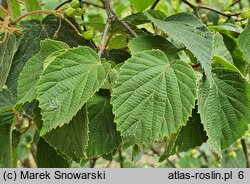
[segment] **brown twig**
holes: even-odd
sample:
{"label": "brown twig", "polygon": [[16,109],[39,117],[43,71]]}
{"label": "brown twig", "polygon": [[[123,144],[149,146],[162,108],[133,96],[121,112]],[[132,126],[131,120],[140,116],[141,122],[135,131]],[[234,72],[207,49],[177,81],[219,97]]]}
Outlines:
{"label": "brown twig", "polygon": [[7,0],[7,11],[9,16],[12,17],[13,17],[12,12],[11,4],[10,0]]}
{"label": "brown twig", "polygon": [[0,13],[1,11],[4,15],[5,14],[6,17],[8,14],[8,12],[3,8],[4,7],[0,5]]}
{"label": "brown twig", "polygon": [[57,15],[60,14],[60,16],[63,14],[61,14],[56,11],[50,10],[35,10],[30,12],[29,12],[20,16],[15,19],[14,23],[17,23],[23,19],[34,14],[43,14],[41,13],[46,14],[53,14]]}
{"label": "brown twig", "polygon": [[206,154],[203,150],[199,149],[198,149],[201,155],[205,160],[209,165],[209,160]]}
{"label": "brown twig", "polygon": [[101,43],[99,49],[98,54],[101,58],[101,56],[103,53],[107,45],[107,41],[106,39],[108,31],[108,29],[109,29],[114,18],[114,14],[113,16],[112,13],[110,10],[110,4],[109,0],[103,0],[104,5],[106,12],[108,18],[106,22],[105,27],[102,34]]}
{"label": "brown twig", "polygon": [[111,7],[110,4],[110,0],[103,0],[103,2],[105,6],[104,6],[106,10],[107,14],[108,14],[112,15],[112,19],[116,20],[116,21],[124,27],[132,36],[136,37],[137,35],[128,24],[118,17],[114,11]]}
{"label": "brown twig", "polygon": [[241,143],[243,150],[246,160],[246,168],[250,168],[249,154],[248,151],[247,145],[244,139],[241,139]]}
{"label": "brown twig", "polygon": [[67,19],[63,14],[57,11],[51,10],[35,10],[30,12],[29,12],[16,18],[14,21],[14,23],[17,23],[26,17],[27,17],[34,14],[42,14],[40,13],[47,14],[53,14],[65,20],[75,31],[78,35],[82,35],[81,34],[78,29],[74,26],[74,24]]}
{"label": "brown twig", "polygon": [[234,6],[235,5],[241,1],[242,0],[236,0],[232,2],[229,6],[230,7]]}
{"label": "brown twig", "polygon": [[94,158],[90,160],[90,168],[94,168],[97,160],[97,158]]}
{"label": "brown twig", "polygon": [[72,0],[69,0],[65,1],[60,4],[55,8],[53,9],[56,10],[57,10],[66,4],[70,3]]}
{"label": "brown twig", "polygon": [[196,64],[194,64],[193,63],[192,68],[196,69],[200,67],[200,63]]}
{"label": "brown twig", "polygon": [[156,7],[160,0],[155,0],[151,7],[149,8],[152,10]]}
{"label": "brown twig", "polygon": [[234,0],[236,1],[232,1],[234,2],[230,4],[229,7],[231,7],[237,4],[239,4],[240,9],[242,9],[243,8],[241,0]]}
{"label": "brown twig", "polygon": [[122,151],[119,147],[118,153],[119,151],[119,156],[120,168],[124,168],[124,160],[122,159],[124,159],[122,155]]}
{"label": "brown twig", "polygon": [[189,6],[196,12],[200,9],[204,9],[217,13],[226,17],[229,18],[233,16],[239,16],[240,14],[240,12],[234,13],[229,13],[223,12],[219,10],[214,9],[211,7],[205,5],[199,4],[195,4],[191,2],[188,0],[183,0],[181,1]]}
{"label": "brown twig", "polygon": [[105,27],[102,34],[101,44],[99,48],[98,54],[101,58],[101,56],[103,53],[107,45],[107,41],[106,39],[109,27],[110,27],[111,23],[110,19],[108,19],[106,23]]}
{"label": "brown twig", "polygon": [[107,19],[105,27],[102,34],[101,43],[99,49],[98,54],[100,57],[103,53],[108,43],[108,41],[106,39],[108,31],[109,27],[110,28],[112,21],[116,20],[119,24],[120,24],[132,34],[130,35],[137,36],[137,34],[132,30],[128,24],[119,18],[113,10],[110,5],[110,0],[102,0],[103,3],[105,8],[108,19]]}

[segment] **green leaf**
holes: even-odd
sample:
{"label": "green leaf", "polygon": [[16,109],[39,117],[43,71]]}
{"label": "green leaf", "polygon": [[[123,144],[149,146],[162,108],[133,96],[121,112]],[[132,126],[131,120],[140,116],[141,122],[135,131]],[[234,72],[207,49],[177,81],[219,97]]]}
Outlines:
{"label": "green leaf", "polygon": [[233,32],[237,33],[241,33],[243,30],[240,26],[230,23],[226,23],[222,24],[214,26],[209,26],[209,28],[217,31],[224,32],[230,31]]}
{"label": "green leaf", "polygon": [[156,50],[144,51],[134,55],[122,65],[118,78],[115,83],[113,90],[111,102],[115,116],[115,122],[125,142],[129,144],[136,144],[138,145],[149,144],[163,137],[176,132],[181,126],[185,125],[188,118],[191,114],[195,102],[196,94],[196,78],[193,70],[189,65],[182,61],[169,61],[166,55],[162,51]]}
{"label": "green leaf", "polygon": [[[86,151],[88,143],[89,138],[88,134],[89,130],[88,125],[89,121],[87,115],[87,109],[85,104],[84,106],[73,118],[69,123],[64,125],[64,126],[56,128],[55,130],[49,132],[43,136],[47,143],[53,147],[63,155],[72,160],[78,161],[82,159],[86,159],[87,155]],[[37,114],[39,116],[35,118],[35,119],[39,129],[41,130],[41,128],[44,124],[41,120],[41,115]]]}
{"label": "green leaf", "polygon": [[[58,40],[62,41],[66,43],[71,47],[75,46],[82,45],[92,46],[89,41],[87,41],[77,34],[75,30],[64,20],[54,15],[49,15],[44,18],[45,19],[41,22],[37,20],[25,21],[20,24],[20,26],[23,30],[23,34],[20,40],[20,43],[17,51],[15,54],[11,68],[10,73],[7,80],[7,85],[15,97],[17,94],[17,83],[19,75],[28,60],[33,56],[39,52],[40,48],[40,41],[46,39],[44,38],[49,38]],[[72,20],[71,20],[73,25],[77,24]]]}
{"label": "green leaf", "polygon": [[99,156],[103,154],[106,154],[111,152],[119,146],[121,140],[118,132],[116,132],[116,126],[114,122],[114,116],[112,112],[112,107],[108,98],[97,94],[94,97],[89,100],[88,105],[88,111],[90,124],[89,127],[90,127],[88,153],[89,158],[91,158]]}
{"label": "green leaf", "polygon": [[232,70],[226,69],[215,69],[213,72],[213,82],[211,86],[209,81],[204,77],[199,86],[198,105],[201,120],[207,133],[209,140],[216,150],[219,151],[228,147],[238,139],[242,137],[248,129],[247,123],[248,123],[250,118],[249,113],[250,112],[249,103],[250,85],[244,80],[239,73]]}
{"label": "green leaf", "polygon": [[243,54],[243,58],[249,63],[250,63],[250,51],[249,53],[250,47],[250,18],[247,24],[247,25],[244,30],[239,36],[237,42],[238,45],[240,50],[241,50]]}
{"label": "green leaf", "polygon": [[174,143],[170,143],[171,145],[172,146],[167,146],[165,151],[161,157],[160,156],[160,161],[162,161],[169,157],[169,156],[179,152],[186,152],[189,150],[201,145],[203,143],[207,141],[207,138],[206,133],[204,130],[203,124],[201,124],[200,116],[197,112],[197,108],[193,110],[192,115],[193,116],[189,118],[189,120],[185,126],[181,127],[180,131],[177,133],[173,142]]}
{"label": "green leaf", "polygon": [[10,3],[11,3],[12,13],[14,18],[16,18],[20,16],[21,16],[21,10],[20,3],[16,0],[11,0]]}
{"label": "green leaf", "polygon": [[38,168],[67,168],[70,166],[67,160],[65,160],[62,156],[58,155],[56,151],[55,151],[53,147],[51,147],[48,143],[47,144],[43,138],[41,138],[37,146],[37,151],[36,160]]}
{"label": "green leaf", "polygon": [[9,122],[8,124],[0,125],[0,143],[1,147],[0,152],[0,168],[11,168],[12,166],[12,149],[11,132],[11,125]]}
{"label": "green leaf", "polygon": [[120,49],[113,49],[109,51],[108,54],[108,59],[113,61],[118,64],[119,63],[121,63],[125,61],[131,57],[130,53],[128,51]]}
{"label": "green leaf", "polygon": [[[75,30],[69,25],[69,23],[57,16],[53,15],[49,15],[45,17],[42,22],[42,26],[46,29],[46,32],[49,38],[54,39],[65,42],[66,43],[71,47],[76,47],[80,45],[84,46],[88,46],[92,48],[94,48],[90,41],[86,40],[81,36],[77,34]],[[77,23],[76,23],[74,19],[69,19],[73,25],[77,28],[79,27]]]}
{"label": "green leaf", "polygon": [[133,39],[129,42],[129,48],[132,54],[146,50],[158,49],[164,52],[165,52],[168,57],[175,58],[178,50],[174,47],[174,45],[164,38],[160,36],[141,36]]}
{"label": "green leaf", "polygon": [[1,43],[0,44],[0,90],[1,92],[2,88],[6,81],[10,70],[13,58],[16,51],[16,39],[14,35],[10,34],[11,35],[7,35],[5,42]]}
{"label": "green leaf", "polygon": [[[28,12],[30,12],[36,10],[41,10],[41,8],[39,4],[39,1],[37,0],[24,0],[24,2]],[[40,19],[40,21],[43,17],[42,14],[36,14],[29,16],[33,19]]]}
{"label": "green leaf", "polygon": [[[47,143],[51,146],[60,154],[68,159],[78,161],[81,159],[86,159],[86,151],[88,143],[89,138],[88,134],[89,130],[88,125],[89,121],[87,115],[87,108],[85,104],[84,106],[77,114],[69,123],[61,127],[56,128],[56,129],[45,134],[43,137]],[[36,103],[33,114],[33,119],[39,131],[41,131],[42,128],[44,123],[43,123],[41,114],[41,110],[38,106]]]}
{"label": "green leaf", "polygon": [[46,58],[51,54],[61,49],[64,49],[69,48],[67,44],[63,43],[63,42],[46,39],[46,40],[42,41],[41,44],[41,48],[39,52],[27,61],[27,62],[19,76],[18,83],[18,96],[19,102],[17,103],[21,103],[30,102],[36,98],[36,89],[35,87],[38,82],[38,81],[43,70],[43,66]]}
{"label": "green leaf", "polygon": [[0,112],[7,108],[9,108],[13,107],[14,103],[15,103],[14,100],[13,96],[12,95],[9,90],[5,89],[3,89],[0,93]]}
{"label": "green leaf", "polygon": [[46,32],[40,22],[36,21],[28,21],[24,22],[20,25],[23,29],[23,34],[20,39],[18,48],[15,54],[11,68],[8,76],[6,86],[7,84],[8,88],[12,93],[15,97],[17,94],[17,85],[18,77],[22,70],[26,62],[35,54],[40,50],[40,41],[46,38],[47,36]]}
{"label": "green leaf", "polygon": [[215,60],[215,56],[217,58],[219,58],[233,65],[234,63],[233,64],[233,59],[230,53],[227,49],[224,43],[223,38],[221,34],[217,32],[218,33],[214,34],[213,39],[213,56]]}
{"label": "green leaf", "polygon": [[127,37],[124,35],[118,35],[114,37],[109,41],[107,48],[107,49],[111,50],[109,49],[121,49],[127,47]]}
{"label": "green leaf", "polygon": [[5,89],[3,89],[0,93],[0,126],[4,124],[8,123],[12,121],[14,117],[14,113],[12,111],[14,104],[14,99],[12,95],[9,90]]}
{"label": "green leaf", "polygon": [[213,37],[213,67],[224,67],[229,69],[234,70],[240,73],[240,71],[234,66],[234,62],[231,54],[228,50],[224,43],[223,38],[221,34],[217,32]]}
{"label": "green leaf", "polygon": [[153,5],[154,0],[130,0],[130,2],[134,9],[136,9],[138,11],[142,11],[149,7],[152,3]]}
{"label": "green leaf", "polygon": [[144,14],[145,13],[139,12],[141,13],[137,13],[129,15],[123,19],[125,21],[130,23],[134,25],[139,25],[144,24],[150,22]]}
{"label": "green leaf", "polygon": [[190,50],[200,63],[206,74],[209,79],[211,76],[211,70],[212,48],[212,34],[198,18],[191,14],[185,13],[179,13],[171,16],[164,20],[164,21],[156,18],[153,16],[151,11],[147,11],[149,12],[145,12],[146,15],[157,27],[165,32],[169,35],[169,39],[174,40],[172,41],[177,42],[187,49]]}
{"label": "green leaf", "polygon": [[96,52],[91,49],[87,47],[76,47],[68,50],[57,57],[47,67],[42,74],[42,75],[37,87],[39,106],[42,110],[41,112],[43,117],[44,124],[41,133],[43,135],[47,132],[57,127],[68,123],[73,117],[82,107],[95,93],[102,85],[105,80],[107,75],[105,70],[101,63],[100,59]]}

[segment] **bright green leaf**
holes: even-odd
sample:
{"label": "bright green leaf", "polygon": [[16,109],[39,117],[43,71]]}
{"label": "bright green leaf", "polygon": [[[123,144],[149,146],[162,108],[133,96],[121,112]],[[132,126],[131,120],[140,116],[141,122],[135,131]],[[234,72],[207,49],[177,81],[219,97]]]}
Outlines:
{"label": "bright green leaf", "polygon": [[211,70],[212,48],[212,34],[198,18],[191,14],[185,13],[181,13],[173,15],[169,17],[163,21],[154,17],[151,11],[147,11],[149,12],[145,12],[146,16],[160,29],[167,33],[171,39],[175,42],[177,42],[187,49],[190,50],[200,63],[206,74],[209,79],[211,76]]}
{"label": "bright green leaf", "polygon": [[232,64],[233,66],[234,62],[233,64],[233,59],[230,53],[227,49],[224,43],[222,35],[220,33],[216,33],[215,35],[214,33],[213,40],[213,57],[218,57],[225,61],[227,61],[227,62]]}
{"label": "bright green leaf", "polygon": [[[30,12],[36,10],[41,10],[41,8],[39,4],[39,1],[37,0],[24,0],[24,2],[28,12]],[[40,21],[43,17],[42,14],[33,14],[35,15],[31,15],[32,19],[40,19]]]}
{"label": "bright green leaf", "polygon": [[56,57],[54,61],[49,64],[42,74],[41,78],[37,87],[38,95],[39,107],[43,110],[41,111],[43,118],[44,125],[41,133],[42,135],[51,130],[57,127],[68,123],[73,117],[81,108],[94,94],[102,85],[106,78],[106,71],[102,65],[101,61],[96,52],[91,49],[87,47],[78,47],[70,49]]}
{"label": "bright green leaf", "polygon": [[149,144],[163,137],[176,132],[181,126],[185,125],[188,118],[191,114],[195,102],[196,94],[196,78],[193,70],[189,65],[182,61],[169,61],[166,55],[162,51],[156,50],[144,51],[134,55],[122,65],[118,78],[114,85],[111,102],[113,106],[113,111],[115,115],[115,123],[117,124],[117,128],[126,143],[140,145]]}
{"label": "bright green leaf", "polygon": [[130,0],[131,5],[138,11],[142,11],[149,7],[155,0]]}
{"label": "bright green leaf", "polygon": [[22,71],[19,76],[18,83],[18,96],[19,102],[17,103],[21,103],[30,102],[36,98],[36,91],[35,87],[43,70],[43,66],[46,58],[51,54],[61,49],[63,49],[70,48],[64,43],[59,41],[55,41],[47,39],[41,42],[41,49],[38,53],[28,60]]}
{"label": "bright green leaf", "polygon": [[16,18],[20,16],[21,16],[21,10],[20,3],[16,0],[11,0],[10,3],[11,3],[12,13],[14,18]]}
{"label": "bright green leaf", "polygon": [[[44,18],[42,22],[38,21],[39,20],[24,21],[19,24],[23,31],[20,41],[18,49],[14,57],[9,76],[8,76],[6,84],[15,97],[17,94],[17,83],[19,75],[28,60],[40,51],[40,41],[46,39],[44,38],[49,38],[58,40],[62,41],[66,43],[71,47],[81,45],[91,46],[90,42],[87,41],[77,34],[75,30],[64,20],[54,15],[49,15]],[[72,20],[71,20],[73,25],[77,24]],[[59,26],[61,28],[58,30]]]}
{"label": "bright green leaf", "polygon": [[124,35],[118,35],[114,37],[109,41],[107,49],[108,47],[109,51],[111,49],[121,49],[127,47],[127,37]]}
{"label": "bright green leaf", "polygon": [[240,71],[234,66],[234,62],[231,54],[226,47],[224,43],[222,35],[219,33],[215,33],[213,37],[213,67],[221,67],[221,66],[226,68],[234,70],[240,73]]}
{"label": "bright green leaf", "polygon": [[226,23],[222,24],[214,26],[209,26],[210,29],[222,32],[231,31],[236,33],[240,33],[244,30],[239,26],[231,23]]}

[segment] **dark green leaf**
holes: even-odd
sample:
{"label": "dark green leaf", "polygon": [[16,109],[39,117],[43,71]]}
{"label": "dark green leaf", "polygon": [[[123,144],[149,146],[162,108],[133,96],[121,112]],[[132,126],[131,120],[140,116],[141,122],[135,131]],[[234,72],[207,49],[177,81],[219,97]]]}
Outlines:
{"label": "dark green leaf", "polygon": [[0,123],[0,143],[1,147],[0,152],[0,168],[11,168],[12,166],[12,150],[11,133],[11,125],[10,123],[2,125],[1,126],[1,121]]}
{"label": "dark green leaf", "polygon": [[112,112],[112,107],[108,98],[109,97],[104,97],[97,94],[93,98],[92,97],[88,103],[88,110],[90,125],[89,142],[88,151],[88,155],[90,158],[102,155],[102,154],[106,154],[111,152],[119,146],[120,142],[120,137],[118,132],[116,132],[116,126],[114,122],[114,116]]}
{"label": "dark green leaf", "polygon": [[37,152],[36,159],[38,168],[67,168],[70,166],[67,160],[66,160],[54,150],[54,148],[49,145],[43,138],[41,138],[37,146]]}
{"label": "dark green leaf", "polygon": [[168,143],[172,145],[166,147],[166,149],[162,156],[160,157],[160,161],[162,161],[172,155],[179,152],[185,152],[198,146],[207,141],[207,138],[206,133],[202,124],[201,123],[200,116],[197,112],[197,108],[193,110],[192,115],[186,125],[180,129],[180,130],[176,135],[173,141],[173,142]]}
{"label": "dark green leaf", "polygon": [[[87,155],[86,151],[88,143],[89,137],[88,133],[89,131],[88,124],[88,120],[86,106],[84,106],[71,121],[67,124],[61,127],[59,127],[49,132],[43,136],[46,142],[65,157],[66,157],[72,160],[78,161],[81,159],[86,159]],[[40,112],[40,108],[39,110],[36,106],[34,121],[36,124],[39,130],[41,130],[43,125],[42,119]]]}
{"label": "dark green leaf", "polygon": [[11,35],[7,35],[7,37],[4,43],[0,43],[0,90],[1,92],[2,88],[6,81],[10,70],[13,58],[16,51],[16,39],[14,35],[10,34]]}

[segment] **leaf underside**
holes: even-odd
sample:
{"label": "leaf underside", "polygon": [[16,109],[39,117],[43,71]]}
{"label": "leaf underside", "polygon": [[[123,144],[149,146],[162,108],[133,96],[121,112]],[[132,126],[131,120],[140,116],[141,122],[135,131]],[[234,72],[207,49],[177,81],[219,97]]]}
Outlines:
{"label": "leaf underside", "polygon": [[250,88],[248,83],[242,78],[240,74],[232,70],[226,69],[214,69],[213,72],[213,83],[210,87],[210,82],[204,77],[199,86],[198,105],[201,120],[207,133],[209,140],[214,147],[219,151],[228,147],[238,139],[242,137],[248,129],[248,125],[250,117],[249,114],[250,110],[249,105],[249,100]]}
{"label": "leaf underside", "polygon": [[177,131],[180,127],[184,125],[191,114],[192,109],[194,106],[196,95],[196,78],[192,68],[187,64],[181,61],[177,61],[169,62],[168,58],[162,51],[156,50],[139,52],[131,57],[122,67],[117,80],[116,80],[112,95],[111,102],[115,116],[115,122],[126,144],[130,145],[135,144],[140,145],[153,143],[155,141],[163,137],[171,134]]}
{"label": "leaf underside", "polygon": [[185,13],[179,13],[171,16],[165,19],[164,21],[154,17],[152,13],[149,11],[145,12],[146,16],[160,29],[167,33],[172,41],[179,43],[183,47],[191,51],[200,63],[207,77],[210,78],[211,76],[211,69],[212,69],[211,65],[212,53],[212,34],[209,30],[198,18],[191,14]]}
{"label": "leaf underside", "polygon": [[39,82],[37,88],[39,105],[43,119],[44,124],[40,134],[42,135],[46,133],[57,127],[61,127],[65,124],[69,123],[73,117],[82,107],[95,93],[101,87],[103,83],[106,78],[106,72],[104,68],[101,63],[101,61],[97,54],[91,49],[87,47],[79,47],[70,49],[63,53],[57,56],[47,67],[42,74]]}

